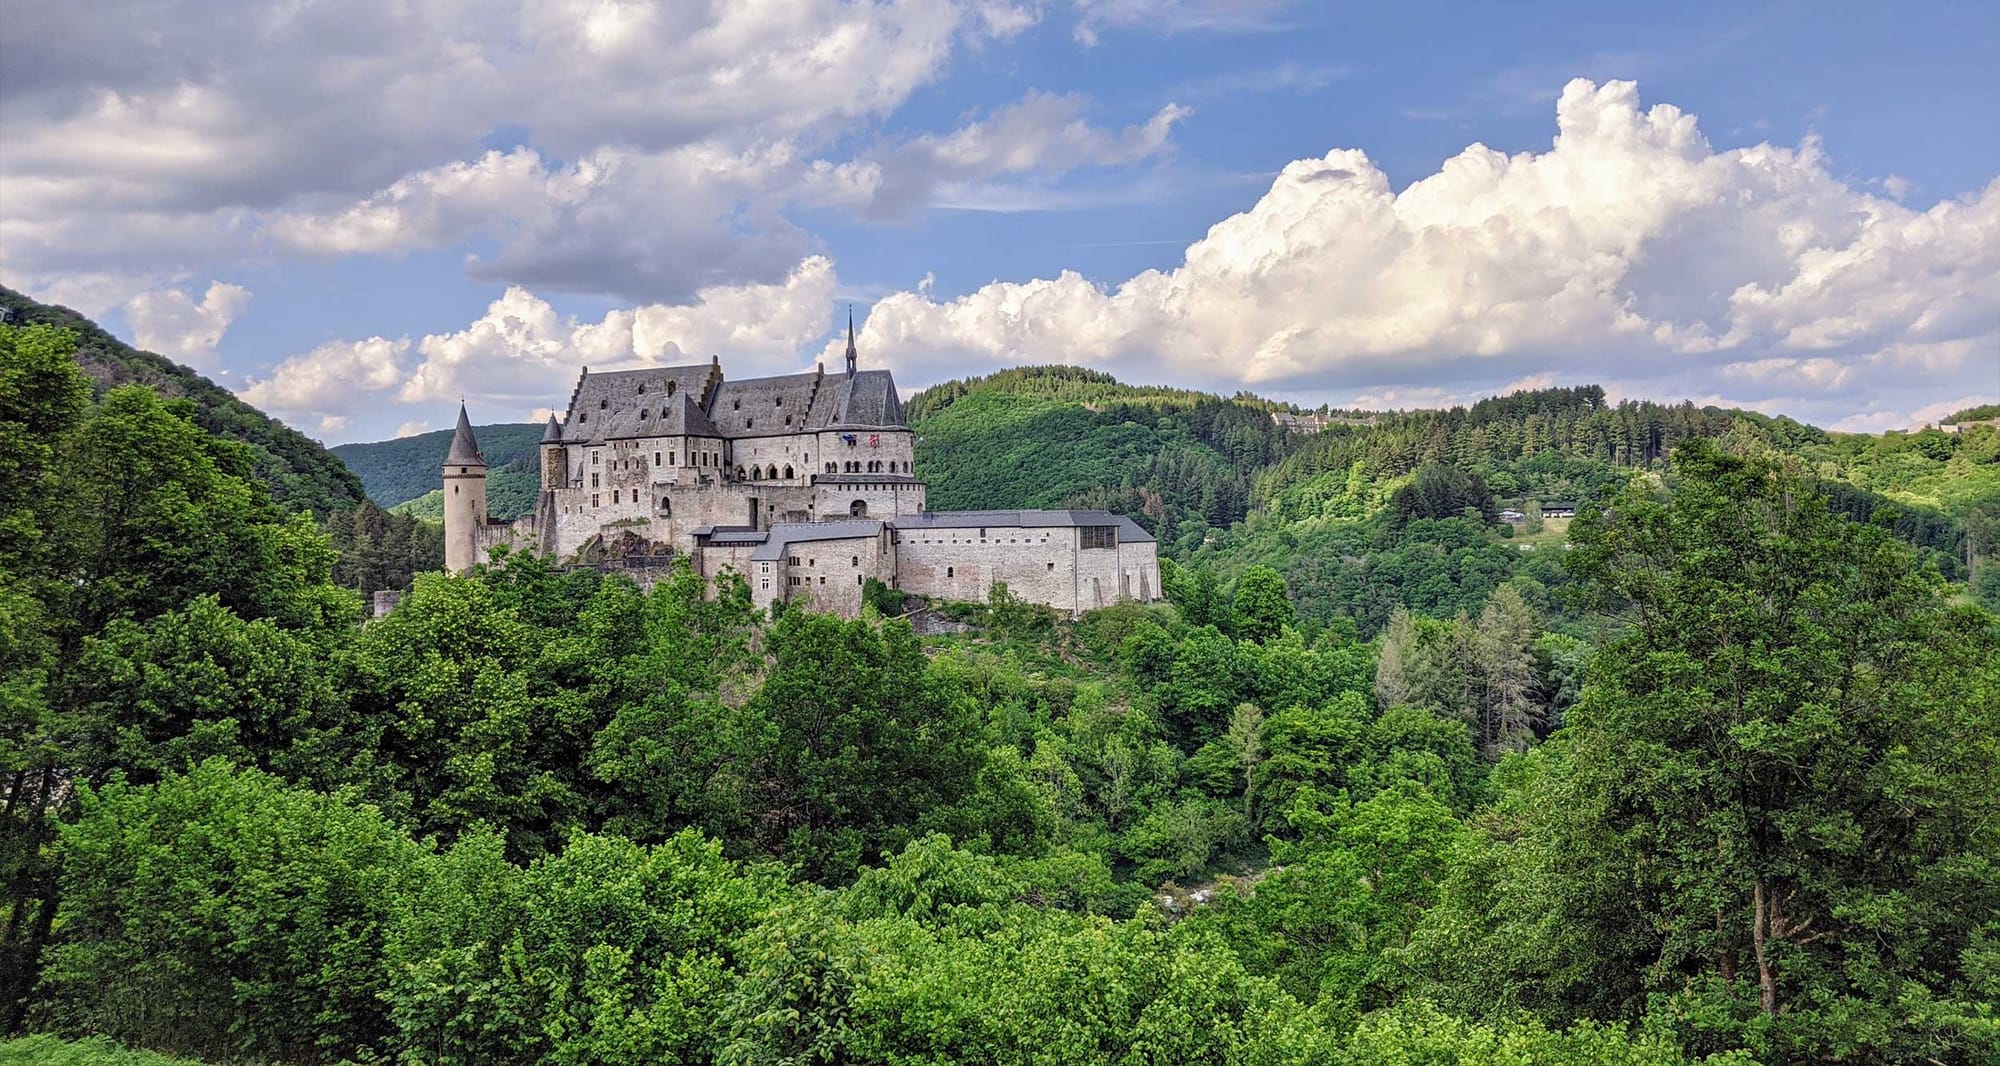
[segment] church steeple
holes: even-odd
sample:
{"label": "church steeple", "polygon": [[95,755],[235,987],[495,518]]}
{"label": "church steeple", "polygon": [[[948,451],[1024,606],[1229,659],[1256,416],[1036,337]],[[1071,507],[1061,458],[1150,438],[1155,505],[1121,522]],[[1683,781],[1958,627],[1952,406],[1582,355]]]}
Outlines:
{"label": "church steeple", "polygon": [[855,344],[854,330],[851,303],[848,309],[848,330],[847,345],[845,355],[847,374],[851,376],[857,372],[858,364],[858,356]]}

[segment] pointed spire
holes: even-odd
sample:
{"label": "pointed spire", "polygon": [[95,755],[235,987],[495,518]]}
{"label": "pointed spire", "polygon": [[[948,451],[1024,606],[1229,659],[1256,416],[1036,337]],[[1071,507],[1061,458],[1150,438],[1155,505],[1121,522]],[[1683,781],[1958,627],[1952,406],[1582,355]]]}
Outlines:
{"label": "pointed spire", "polygon": [[444,461],[446,465],[486,465],[477,444],[463,401],[450,447]]}
{"label": "pointed spire", "polygon": [[542,444],[560,443],[562,439],[562,432],[560,424],[551,410],[541,441]]}
{"label": "pointed spire", "polygon": [[846,364],[846,370],[849,375],[856,374],[858,365],[858,354],[856,349],[852,311],[852,305],[848,305],[848,313],[847,345],[845,354]]}

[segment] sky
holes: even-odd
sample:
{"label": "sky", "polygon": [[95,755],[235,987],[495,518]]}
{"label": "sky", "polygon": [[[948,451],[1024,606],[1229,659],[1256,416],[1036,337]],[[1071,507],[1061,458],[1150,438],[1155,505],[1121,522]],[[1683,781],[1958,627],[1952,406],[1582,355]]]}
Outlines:
{"label": "sky", "polygon": [[1104,369],[1129,382],[1254,392],[1311,407],[1437,407],[1523,387],[1601,383],[1615,396],[1744,406],[1850,431],[1906,427],[2000,395],[2000,4],[1371,4],[1228,0],[299,0],[281,5],[224,0],[70,3],[0,0],[0,283],[86,313],[131,342],[183,362],[330,444],[447,428],[462,398],[480,423],[531,420],[564,406],[579,371],[720,360],[732,378],[837,364],[851,307],[864,366],[890,367],[905,390],[1016,364],[1068,363]]}

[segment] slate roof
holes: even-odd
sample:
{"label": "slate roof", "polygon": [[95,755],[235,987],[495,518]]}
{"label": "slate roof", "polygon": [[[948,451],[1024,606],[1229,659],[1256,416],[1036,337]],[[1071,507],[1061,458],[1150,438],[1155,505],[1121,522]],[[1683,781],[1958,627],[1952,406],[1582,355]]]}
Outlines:
{"label": "slate roof", "polygon": [[784,435],[835,428],[850,429],[905,428],[908,421],[889,370],[826,374],[821,371],[731,381],[723,378],[719,364],[582,373],[560,432],[565,443],[594,444],[616,439],[687,435],[729,438]]}
{"label": "slate roof", "polygon": [[694,537],[709,544],[761,544],[768,539],[769,533],[744,527],[704,526],[693,530]]}
{"label": "slate roof", "polygon": [[561,427],[552,411],[549,416],[541,442],[545,444],[552,443],[559,443],[563,440]]}
{"label": "slate roof", "polygon": [[885,523],[877,520],[849,520],[814,523],[784,523],[770,526],[767,540],[751,554],[752,561],[777,561],[786,557],[788,547],[793,544],[872,537],[880,533]]}
{"label": "slate roof", "polygon": [[444,465],[471,465],[486,466],[485,461],[479,450],[464,404],[462,403],[454,433],[447,454],[444,459]]}
{"label": "slate roof", "polygon": [[611,372],[583,372],[570,404],[569,415],[564,424],[564,440],[569,443],[599,443],[609,440],[653,436],[724,436],[701,407],[713,375],[720,375],[714,364]]}
{"label": "slate roof", "polygon": [[867,370],[844,376],[836,393],[838,400],[831,425],[875,427],[907,425],[906,418],[890,372],[886,370]]}
{"label": "slate roof", "polygon": [[1119,542],[1152,542],[1156,539],[1130,518],[1101,510],[991,510],[987,511],[925,512],[920,514],[896,516],[889,521],[899,532],[926,529],[993,527],[1002,528],[1060,528],[1113,525],[1119,526]]}
{"label": "slate roof", "polygon": [[810,425],[811,410],[823,376],[816,372],[721,382],[709,407],[710,418],[730,436],[764,436],[806,432]]}

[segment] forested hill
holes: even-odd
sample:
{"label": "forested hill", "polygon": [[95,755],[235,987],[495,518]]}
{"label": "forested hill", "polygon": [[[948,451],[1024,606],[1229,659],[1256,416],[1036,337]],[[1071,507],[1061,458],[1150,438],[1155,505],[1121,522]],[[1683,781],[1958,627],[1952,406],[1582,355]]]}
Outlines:
{"label": "forested hill", "polygon": [[0,306],[12,312],[18,324],[44,323],[73,331],[79,339],[75,357],[100,396],[115,385],[136,384],[150,386],[166,399],[184,398],[195,406],[195,423],[211,434],[241,442],[251,450],[254,473],[280,505],[292,511],[311,511],[321,516],[357,505],[364,498],[361,482],[321,445],[237,398],[232,392],[158,354],[133,348],[69,308],[44,304],[0,285]]}
{"label": "forested hill", "polygon": [[[387,441],[336,445],[331,451],[359,478],[369,498],[384,508],[399,508],[435,518],[442,515],[440,463],[449,446],[452,430],[440,430]],[[481,452],[489,464],[488,493],[489,513],[498,518],[516,518],[530,510],[539,487],[537,463],[538,446],[544,427],[532,424],[498,424],[474,428]],[[436,493],[435,502],[423,499]]]}
{"label": "forested hill", "polygon": [[[1266,399],[1122,385],[1107,374],[1073,367],[1037,367],[950,382],[919,392],[908,405],[918,437],[917,465],[938,508],[1100,506],[1131,514],[1156,533],[1170,558],[1205,564],[1227,579],[1260,562],[1286,572],[1294,598],[1309,621],[1349,616],[1371,633],[1397,604],[1447,615],[1476,605],[1525,563],[1492,519],[1499,508],[1599,502],[1642,475],[1671,481],[1666,459],[1684,440],[1713,439],[1731,453],[1783,456],[1817,478],[1836,509],[1854,519],[1884,523],[1955,579],[1967,579],[2000,537],[2000,428],[1973,425],[1960,433],[1838,434],[1744,410],[1627,400],[1613,404],[1597,385],[1524,391],[1451,409],[1402,412],[1324,412],[1326,427],[1310,434],[1281,430],[1271,416],[1287,408]],[[1456,521],[1468,506],[1478,513],[1466,529],[1423,526],[1414,538],[1404,535],[1411,521]]]}

